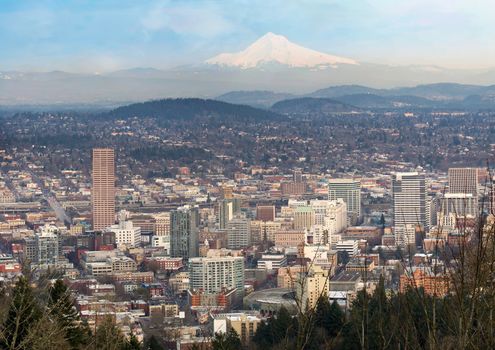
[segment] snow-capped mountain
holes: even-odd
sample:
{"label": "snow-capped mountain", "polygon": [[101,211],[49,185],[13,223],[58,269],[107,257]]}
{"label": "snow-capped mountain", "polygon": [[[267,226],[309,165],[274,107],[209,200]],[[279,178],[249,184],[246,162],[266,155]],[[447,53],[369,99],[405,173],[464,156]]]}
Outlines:
{"label": "snow-capped mountain", "polygon": [[289,67],[298,68],[333,67],[344,64],[347,65],[358,65],[358,62],[349,58],[340,57],[320,52],[300,46],[289,41],[286,37],[269,32],[260,38],[244,50],[236,53],[222,53],[205,61],[206,64],[230,67],[235,67],[243,69],[255,68],[266,64],[273,63],[284,65]]}
{"label": "snow-capped mountain", "polygon": [[[243,91],[225,95],[221,98],[232,102],[268,106],[280,99],[285,99],[284,94],[305,95],[317,90],[335,86],[354,84],[384,88],[443,82],[489,85],[495,83],[495,69],[473,70],[447,69],[431,66],[393,66],[382,64],[362,62],[318,52],[292,43],[283,36],[268,33],[241,52],[220,54],[200,64],[186,65],[164,70],[140,67],[99,74],[70,73],[58,71],[44,72],[0,71],[0,105],[11,105],[77,103],[110,103],[114,106],[116,101],[139,101],[169,97],[212,97],[222,95],[230,91]],[[349,95],[356,94],[372,99],[361,88],[338,87],[339,94]],[[334,93],[331,89],[319,91],[310,97],[333,98]],[[443,95],[444,88],[418,96],[441,99]],[[412,91],[399,94],[396,90],[392,96],[415,95]],[[471,95],[487,95],[472,90]],[[381,96],[375,96],[374,101],[378,103]],[[381,95],[376,90],[370,94]],[[495,95],[493,87],[489,95]],[[350,105],[358,105],[349,100]],[[269,91],[284,92],[282,94]]]}

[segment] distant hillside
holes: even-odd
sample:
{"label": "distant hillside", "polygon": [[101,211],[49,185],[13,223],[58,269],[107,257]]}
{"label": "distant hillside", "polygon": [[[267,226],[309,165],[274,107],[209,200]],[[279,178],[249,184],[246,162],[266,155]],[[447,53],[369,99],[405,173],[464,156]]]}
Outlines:
{"label": "distant hillside", "polygon": [[364,86],[358,85],[341,85],[339,86],[332,86],[327,88],[321,89],[307,95],[308,97],[325,98],[333,98],[348,95],[366,94],[383,95],[387,94],[387,90],[383,89],[376,89]]}
{"label": "distant hillside", "polygon": [[[321,89],[305,95],[294,95],[287,93],[279,93],[264,90],[244,91],[235,91],[224,94],[217,98],[221,100],[232,103],[243,104],[265,108],[272,105],[272,110],[279,110],[275,108],[295,108],[297,104],[303,104],[296,108],[308,108],[313,112],[321,102],[300,99],[303,98],[329,99],[360,108],[434,108],[489,109],[495,108],[495,85],[486,86],[451,83],[422,84],[414,87],[403,87],[388,89],[378,89],[360,85],[339,85]],[[279,105],[276,103],[288,100],[296,100],[288,104]],[[338,111],[338,107],[332,106],[331,110]],[[303,113],[302,109],[298,109],[295,113]],[[287,113],[284,109],[279,112]]]}
{"label": "distant hillside", "polygon": [[281,118],[282,116],[274,112],[255,108],[249,106],[232,104],[220,101],[204,99],[190,98],[182,99],[170,99],[156,100],[119,107],[107,113],[106,116],[116,118],[149,117],[160,119],[192,119],[198,117],[213,117],[256,121]]}
{"label": "distant hillside", "polygon": [[276,103],[272,106],[272,110],[281,113],[306,114],[323,114],[342,113],[356,111],[360,109],[356,107],[336,100],[325,98],[319,98],[303,97],[294,99],[284,100]]}
{"label": "distant hillside", "polygon": [[267,108],[271,106],[277,102],[295,97],[294,95],[287,93],[278,93],[270,91],[262,90],[256,90],[252,91],[233,91],[219,96],[215,99],[229,103],[249,105],[254,107],[263,108]]}
{"label": "distant hillside", "polygon": [[471,95],[480,95],[493,94],[495,91],[495,86],[487,86],[473,85],[450,83],[439,83],[435,84],[430,84],[420,85],[413,87],[405,87],[387,90],[392,94],[399,95],[412,95],[427,98],[431,100],[461,100]]}
{"label": "distant hillside", "polygon": [[340,96],[335,98],[335,100],[362,108],[393,108],[412,107],[416,108],[429,107],[433,107],[438,104],[434,101],[415,96],[379,96],[379,95],[364,93],[366,94],[357,94]]}
{"label": "distant hillside", "polygon": [[437,83],[435,84],[425,84],[412,87],[401,87],[389,89],[376,89],[359,85],[348,85],[334,86],[318,90],[306,96],[312,97],[333,98],[349,95],[353,95],[370,94],[378,96],[396,97],[413,96],[435,101],[463,100],[466,97],[474,95],[486,96],[495,94],[495,85],[487,86],[450,83]]}
{"label": "distant hillside", "polygon": [[461,106],[465,108],[472,109],[488,109],[493,110],[495,107],[495,94],[491,94],[493,95],[471,95],[463,99],[462,102],[458,103]]}

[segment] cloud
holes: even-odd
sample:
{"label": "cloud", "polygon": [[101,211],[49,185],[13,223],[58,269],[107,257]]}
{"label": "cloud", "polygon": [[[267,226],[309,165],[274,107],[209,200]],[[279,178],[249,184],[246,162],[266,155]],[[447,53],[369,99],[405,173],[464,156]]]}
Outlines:
{"label": "cloud", "polygon": [[144,30],[147,34],[160,31],[168,30],[181,35],[191,35],[208,38],[213,37],[227,33],[234,28],[234,24],[230,21],[222,14],[221,9],[207,3],[186,4],[182,3],[174,4],[162,4],[155,5],[151,8],[141,21]]}

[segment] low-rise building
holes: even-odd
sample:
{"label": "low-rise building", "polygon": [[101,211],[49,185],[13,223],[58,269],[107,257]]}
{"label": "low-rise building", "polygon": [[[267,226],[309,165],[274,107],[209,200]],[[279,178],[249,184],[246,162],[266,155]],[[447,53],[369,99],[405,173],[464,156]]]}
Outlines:
{"label": "low-rise building", "polygon": [[190,281],[189,272],[181,272],[177,273],[169,278],[169,285],[176,294],[179,294],[189,290],[190,286]]}
{"label": "low-rise building", "polygon": [[358,254],[359,250],[359,242],[356,240],[346,240],[344,241],[339,241],[336,246],[336,250],[338,251],[347,252],[347,254],[351,257],[352,257]]}
{"label": "low-rise building", "polygon": [[249,345],[251,342],[262,319],[255,314],[248,314],[244,312],[239,312],[237,313],[232,313],[218,314],[214,316],[213,321],[213,333],[227,334],[232,328],[238,334],[242,344],[245,346]]}
{"label": "low-rise building", "polygon": [[277,231],[274,236],[274,243],[276,247],[296,247],[300,244],[305,242],[306,235],[304,230],[284,230],[280,231]]}
{"label": "low-rise building", "polygon": [[422,288],[426,294],[433,296],[442,297],[446,296],[449,293],[450,281],[448,277],[445,273],[435,273],[431,267],[418,266],[420,267],[412,267],[412,270],[407,268],[403,275],[400,276],[400,283],[399,288],[401,293],[403,293],[409,288]]}
{"label": "low-rise building", "polygon": [[260,269],[271,270],[277,270],[281,267],[283,267],[287,266],[287,259],[285,255],[283,254],[263,254],[261,258],[262,259],[259,259],[257,263],[257,267]]}

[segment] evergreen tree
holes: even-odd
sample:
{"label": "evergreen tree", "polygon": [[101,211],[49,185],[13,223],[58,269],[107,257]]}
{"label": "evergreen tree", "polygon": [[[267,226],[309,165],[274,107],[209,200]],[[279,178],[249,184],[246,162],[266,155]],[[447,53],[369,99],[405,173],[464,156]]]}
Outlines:
{"label": "evergreen tree", "polygon": [[60,326],[58,322],[50,320],[50,317],[44,317],[39,320],[36,323],[31,329],[29,335],[30,341],[28,347],[31,350],[64,349],[69,349],[72,347],[65,338],[65,331]]}
{"label": "evergreen tree", "polygon": [[272,326],[271,331],[274,343],[277,344],[283,340],[287,339],[297,331],[292,327],[293,323],[292,318],[288,311],[285,307],[281,307],[275,318],[270,322]]}
{"label": "evergreen tree", "polygon": [[125,345],[125,339],[121,331],[115,324],[111,317],[105,317],[97,328],[94,339],[94,345],[95,349],[102,350],[117,350],[122,349]]}
{"label": "evergreen tree", "polygon": [[383,276],[380,276],[379,282],[374,292],[369,301],[368,308],[368,315],[367,335],[369,347],[372,349],[385,349],[390,345],[390,341],[393,336],[393,331],[391,327],[390,302],[387,298],[385,291]]}
{"label": "evergreen tree", "polygon": [[325,318],[324,327],[327,332],[327,334],[333,337],[337,336],[341,331],[344,325],[345,315],[340,306],[339,306],[335,300],[330,306],[329,312]]}
{"label": "evergreen tree", "polygon": [[86,343],[88,339],[88,329],[80,325],[78,313],[74,306],[74,301],[67,286],[59,278],[49,290],[49,300],[48,304],[51,314],[54,315],[56,320],[64,331],[65,336],[72,348],[77,348],[81,345]]}
{"label": "evergreen tree", "polygon": [[147,342],[145,348],[147,350],[165,350],[153,334]]}
{"label": "evergreen tree", "polygon": [[328,316],[330,312],[330,308],[331,308],[328,298],[323,296],[320,296],[317,302],[317,306],[315,312],[315,323],[316,327],[320,327],[326,330],[330,327],[328,320]]}
{"label": "evergreen tree", "polygon": [[123,350],[140,350],[142,349],[141,344],[133,333],[131,332],[130,338],[127,342],[126,340]]}
{"label": "evergreen tree", "polygon": [[3,349],[29,349],[29,341],[28,336],[36,322],[41,318],[42,314],[39,306],[33,295],[33,292],[28,280],[26,277],[20,277],[15,286],[12,293],[12,298],[7,315],[7,317],[3,325],[2,332],[2,336],[0,340],[0,347]]}
{"label": "evergreen tree", "polygon": [[253,342],[257,345],[257,348],[262,350],[269,349],[271,348],[274,342],[274,340],[271,333],[271,328],[270,324],[266,323],[265,321],[261,321],[259,325],[258,326],[253,338]]}
{"label": "evergreen tree", "polygon": [[386,222],[384,214],[382,212],[379,223],[382,228],[382,232],[384,230]]}
{"label": "evergreen tree", "polygon": [[256,332],[253,338],[253,340],[259,349],[271,349],[275,346],[279,345],[283,347],[287,348],[292,340],[296,336],[298,329],[297,318],[292,318],[287,309],[283,307],[281,307],[276,316],[271,317],[267,323],[263,321],[258,325]]}
{"label": "evergreen tree", "polygon": [[216,333],[212,341],[212,350],[238,350],[242,347],[241,341],[236,331],[232,328],[226,333]]}

